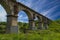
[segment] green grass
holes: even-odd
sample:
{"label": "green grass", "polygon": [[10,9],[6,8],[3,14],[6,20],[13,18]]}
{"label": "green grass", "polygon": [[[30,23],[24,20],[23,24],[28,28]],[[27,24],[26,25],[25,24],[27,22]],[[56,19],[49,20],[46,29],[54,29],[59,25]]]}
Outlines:
{"label": "green grass", "polygon": [[18,40],[18,35],[16,34],[0,34],[0,40]]}
{"label": "green grass", "polygon": [[60,34],[60,24],[56,22],[51,22],[50,26],[49,24],[49,29],[50,31],[59,32]]}
{"label": "green grass", "polygon": [[34,33],[24,34],[20,34],[19,38],[20,37],[19,39],[22,40],[60,40],[60,33],[56,33],[51,31],[45,31],[38,33]]}
{"label": "green grass", "polygon": [[[49,24],[49,29],[47,30],[41,30],[29,31],[29,33],[24,33],[20,32],[19,34],[0,34],[0,40],[60,40],[60,24],[55,22],[51,22],[50,26]],[[59,22],[60,22],[60,21],[59,20]]]}
{"label": "green grass", "polygon": [[27,34],[21,33],[17,35],[18,34],[0,34],[0,40],[60,40],[60,33],[56,33],[52,31],[46,30],[43,30],[39,31],[32,31],[32,33],[25,33]]}

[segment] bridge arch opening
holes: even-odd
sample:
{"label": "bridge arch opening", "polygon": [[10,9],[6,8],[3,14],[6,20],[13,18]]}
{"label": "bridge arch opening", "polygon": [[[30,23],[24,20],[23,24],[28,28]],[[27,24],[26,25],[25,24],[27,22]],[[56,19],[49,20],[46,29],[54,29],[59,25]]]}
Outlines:
{"label": "bridge arch opening", "polygon": [[37,30],[38,24],[38,18],[36,16],[34,20],[35,22],[35,27]]}
{"label": "bridge arch opening", "polygon": [[35,23],[36,29],[42,30],[41,29],[43,28],[42,17],[40,16],[36,16],[35,19]]}
{"label": "bridge arch opening", "polygon": [[[7,23],[8,24],[7,20],[8,21],[7,15],[9,15],[11,13],[10,8],[6,3],[5,1],[1,0],[0,3],[0,13],[1,11],[0,16],[1,16],[0,19],[2,18],[3,23],[1,24],[4,24],[4,28],[5,27],[2,32],[2,33],[6,33],[6,32],[8,28],[7,25],[8,27]],[[0,26],[1,26],[1,25],[0,24]]]}
{"label": "bridge arch opening", "polygon": [[29,21],[31,18],[31,14],[28,14],[30,13],[24,10],[20,10],[22,11],[19,11],[18,16],[18,23],[19,31],[22,31],[22,29],[24,33],[26,29],[27,31],[29,28]]}
{"label": "bridge arch opening", "polygon": [[7,17],[7,12],[4,7],[4,6],[0,4],[0,33],[5,33],[6,31],[6,29],[7,19],[6,15]]}

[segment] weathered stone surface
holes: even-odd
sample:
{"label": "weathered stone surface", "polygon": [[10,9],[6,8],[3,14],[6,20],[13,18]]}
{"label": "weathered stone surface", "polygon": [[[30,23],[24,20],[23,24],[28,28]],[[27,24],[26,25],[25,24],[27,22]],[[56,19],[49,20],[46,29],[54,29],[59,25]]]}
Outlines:
{"label": "weathered stone surface", "polygon": [[39,24],[38,22],[39,26],[38,28],[41,29],[43,29],[44,26],[46,30],[47,28],[48,30],[48,24],[46,19],[48,19],[49,21],[49,19],[35,11],[30,8],[26,6],[21,3],[16,2],[16,0],[0,0],[0,4],[4,7],[6,11],[8,16],[7,17],[7,22],[6,33],[18,33],[18,25],[17,27],[18,23],[17,25],[18,12],[22,10],[22,11],[26,12],[27,15],[29,20],[29,29],[34,30],[35,30],[35,20],[34,22],[35,17],[39,16],[38,17],[38,18]]}

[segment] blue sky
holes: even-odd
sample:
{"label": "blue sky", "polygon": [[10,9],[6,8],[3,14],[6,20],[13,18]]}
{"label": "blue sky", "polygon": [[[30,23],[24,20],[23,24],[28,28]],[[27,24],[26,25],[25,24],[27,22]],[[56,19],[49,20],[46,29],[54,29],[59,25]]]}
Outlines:
{"label": "blue sky", "polygon": [[[20,2],[25,5],[28,6],[30,8],[49,18],[49,19],[51,19],[51,20],[57,20],[57,19],[60,19],[60,0],[17,0],[17,2]],[[20,16],[18,17],[18,21],[21,21],[21,22],[28,22],[28,18],[25,12],[21,11],[21,12],[19,12],[18,16]],[[3,8],[0,6],[0,8],[1,10],[0,10],[0,18],[1,20],[0,21],[6,21],[6,17],[5,17],[6,16],[6,13],[5,10],[3,11]],[[5,15],[4,17],[3,15]],[[2,17],[1,16],[2,15]],[[3,12],[2,11],[3,11]],[[2,17],[3,17],[3,18]]]}

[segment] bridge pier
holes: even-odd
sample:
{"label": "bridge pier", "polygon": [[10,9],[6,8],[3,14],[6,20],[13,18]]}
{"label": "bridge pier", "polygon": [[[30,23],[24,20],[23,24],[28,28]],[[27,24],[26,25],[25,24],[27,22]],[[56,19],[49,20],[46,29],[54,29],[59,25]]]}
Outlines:
{"label": "bridge pier", "polygon": [[42,22],[38,22],[38,29],[41,30],[43,29],[43,26]]}
{"label": "bridge pier", "polygon": [[31,30],[35,30],[35,23],[33,19],[31,20],[29,20],[29,29]]}
{"label": "bridge pier", "polygon": [[29,20],[29,27],[30,25],[29,29],[34,30],[35,30],[35,20],[34,22],[35,17],[39,16],[38,17],[38,22],[39,20],[38,24],[38,26],[39,24],[38,29],[48,29],[48,25],[50,24],[51,20],[46,18],[46,17],[33,10],[28,7],[24,5],[19,2],[16,2],[16,0],[0,0],[0,4],[3,6],[7,13],[9,13],[7,16],[7,22],[6,33],[18,33],[18,26],[17,19],[18,15],[17,17],[19,10],[22,10],[26,12],[28,16]]}
{"label": "bridge pier", "polygon": [[46,23],[43,24],[44,28],[44,29],[48,29],[48,24]]}
{"label": "bridge pier", "polygon": [[48,29],[48,21],[46,17],[44,17],[43,21],[44,19],[43,24],[44,29]]}
{"label": "bridge pier", "polygon": [[7,24],[6,33],[18,33],[18,29],[17,22],[17,18],[18,16],[11,15],[7,15]]}
{"label": "bridge pier", "polygon": [[37,15],[38,21],[38,29],[40,30],[44,29],[43,28],[42,16]]}

